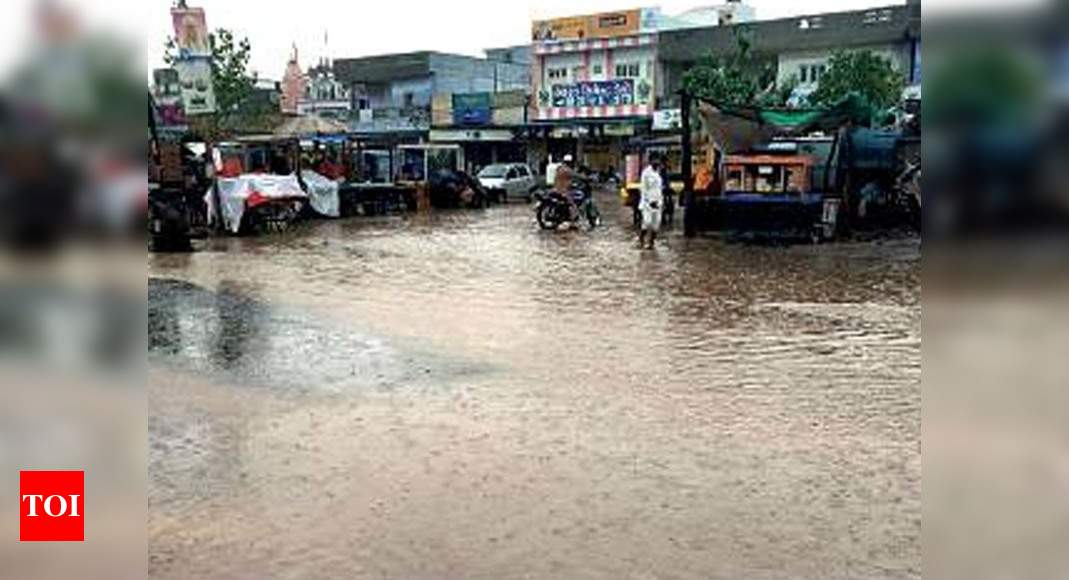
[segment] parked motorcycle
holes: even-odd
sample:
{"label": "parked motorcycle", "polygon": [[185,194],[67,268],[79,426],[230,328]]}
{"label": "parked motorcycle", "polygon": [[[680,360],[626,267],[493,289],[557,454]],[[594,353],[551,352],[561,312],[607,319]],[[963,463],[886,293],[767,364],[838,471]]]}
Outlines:
{"label": "parked motorcycle", "polygon": [[[545,230],[557,229],[561,225],[565,223],[577,223],[581,220],[585,220],[591,230],[600,223],[600,215],[594,202],[591,193],[580,188],[574,188],[564,194],[553,191],[536,194],[537,201],[535,207],[536,218],[540,227]],[[572,203],[567,199],[564,195],[569,195]]]}

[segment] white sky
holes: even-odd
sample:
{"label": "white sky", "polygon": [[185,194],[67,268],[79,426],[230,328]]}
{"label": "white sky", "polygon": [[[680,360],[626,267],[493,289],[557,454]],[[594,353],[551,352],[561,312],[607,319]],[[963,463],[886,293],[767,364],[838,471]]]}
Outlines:
{"label": "white sky", "polygon": [[[648,6],[660,6],[670,15],[694,7],[718,4],[720,0],[387,0],[348,2],[324,0],[271,1],[261,0],[189,0],[189,5],[204,7],[209,28],[227,27],[240,36],[248,36],[252,46],[251,67],[264,78],[280,79],[293,43],[297,44],[302,67],[313,64],[323,52],[324,31],[329,39],[329,56],[336,58],[425,50],[481,55],[484,48],[523,44],[529,40],[531,19],[562,16]],[[749,0],[760,19],[898,4],[906,0]],[[149,68],[162,66],[162,43],[171,32],[168,2],[161,0],[140,0],[147,13],[147,43]]]}

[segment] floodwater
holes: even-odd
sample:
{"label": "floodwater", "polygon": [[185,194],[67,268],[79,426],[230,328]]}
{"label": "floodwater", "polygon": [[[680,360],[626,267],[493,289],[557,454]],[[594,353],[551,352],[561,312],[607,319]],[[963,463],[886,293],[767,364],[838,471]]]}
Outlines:
{"label": "floodwater", "polygon": [[669,235],[653,253],[636,250],[627,212],[606,195],[600,202],[608,223],[594,232],[538,232],[527,206],[306,224],[278,236],[215,239],[194,255],[152,255],[149,260],[150,412],[150,575],[155,578],[244,578],[557,579],[612,578],[793,579],[920,578],[921,422],[920,241],[910,237],[813,246],[750,245]]}

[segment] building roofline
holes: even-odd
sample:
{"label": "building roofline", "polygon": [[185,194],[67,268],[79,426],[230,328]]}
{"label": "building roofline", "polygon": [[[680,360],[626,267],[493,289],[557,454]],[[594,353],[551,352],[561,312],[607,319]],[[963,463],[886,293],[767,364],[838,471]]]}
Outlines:
{"label": "building roofline", "polygon": [[904,3],[857,10],[799,15],[786,18],[745,22],[727,26],[698,27],[661,31],[658,56],[669,62],[683,62],[696,60],[710,52],[727,53],[735,48],[734,34],[740,30],[752,31],[753,51],[765,54],[889,43],[907,40],[912,37],[910,12],[912,7]]}

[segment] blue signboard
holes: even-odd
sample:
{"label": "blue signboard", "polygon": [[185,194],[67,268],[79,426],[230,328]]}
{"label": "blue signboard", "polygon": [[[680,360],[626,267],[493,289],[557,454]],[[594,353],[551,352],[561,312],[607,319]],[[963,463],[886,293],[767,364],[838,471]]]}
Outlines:
{"label": "blue signboard", "polygon": [[552,107],[588,107],[630,105],[635,104],[634,83],[633,79],[616,79],[618,80],[584,82],[568,85],[556,85],[552,87]]}
{"label": "blue signboard", "polygon": [[481,126],[490,125],[492,120],[491,103],[491,97],[489,93],[474,93],[470,94],[454,94],[452,99],[453,109],[453,120],[455,125],[462,126]]}

